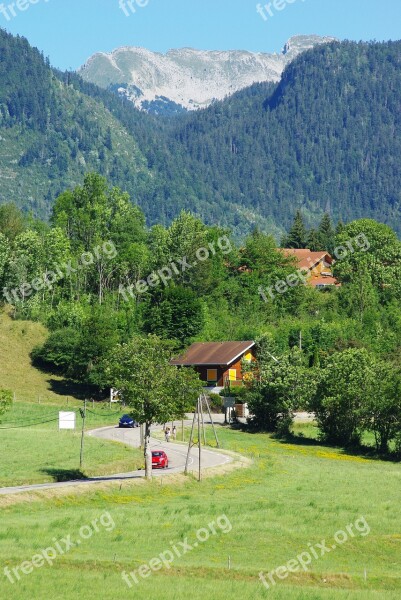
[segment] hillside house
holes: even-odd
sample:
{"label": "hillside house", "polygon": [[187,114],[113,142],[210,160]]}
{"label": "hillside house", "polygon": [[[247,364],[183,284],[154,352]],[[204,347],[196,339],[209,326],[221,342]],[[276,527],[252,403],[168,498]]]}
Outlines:
{"label": "hillside house", "polygon": [[297,268],[310,271],[309,272],[307,283],[316,288],[322,288],[341,285],[333,275],[332,268],[334,260],[330,254],[327,251],[313,252],[309,249],[288,249],[284,248],[279,250],[287,257],[294,257],[297,262]]}
{"label": "hillside house", "polygon": [[242,385],[243,380],[242,365],[243,360],[251,362],[255,360],[255,342],[251,341],[231,341],[227,342],[215,342],[193,343],[183,355],[172,360],[171,364],[178,366],[191,366],[199,373],[201,380],[211,388],[222,388],[231,385]]}

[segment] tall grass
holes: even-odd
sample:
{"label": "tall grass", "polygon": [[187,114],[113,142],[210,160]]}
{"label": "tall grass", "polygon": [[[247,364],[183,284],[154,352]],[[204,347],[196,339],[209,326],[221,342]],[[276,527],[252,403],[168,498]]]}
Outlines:
{"label": "tall grass", "polygon": [[[219,600],[232,598],[317,599],[394,600],[401,595],[400,561],[401,537],[401,516],[399,508],[401,469],[399,464],[368,460],[318,445],[284,444],[265,435],[230,431],[220,427],[219,434],[225,447],[253,457],[254,463],[252,467],[196,482],[191,478],[179,476],[150,484],[127,483],[68,497],[48,498],[3,509],[0,542],[0,564],[14,566],[31,557],[34,552],[51,544],[52,539],[70,534],[74,537],[80,526],[90,522],[105,510],[109,511],[116,525],[112,532],[101,531],[86,542],[57,560],[53,566],[42,567],[13,585],[0,576],[5,596],[15,599],[54,597],[64,600],[134,598],[151,600],[182,598]],[[294,558],[311,544],[332,540],[335,533],[363,515],[372,530],[367,537],[357,536],[311,564],[310,571],[294,573],[268,591],[258,579],[259,571],[267,573]],[[190,544],[199,528],[206,527],[223,513],[229,518],[233,529],[227,534],[220,533],[174,561],[170,569],[162,569],[129,590],[121,577],[121,571],[133,571],[187,536]],[[57,596],[50,595],[57,588]]]}

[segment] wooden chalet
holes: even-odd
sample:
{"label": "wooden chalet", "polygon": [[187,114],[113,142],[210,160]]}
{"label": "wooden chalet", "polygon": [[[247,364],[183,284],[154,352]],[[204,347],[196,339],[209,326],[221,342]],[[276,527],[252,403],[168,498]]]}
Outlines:
{"label": "wooden chalet", "polygon": [[171,364],[178,366],[191,366],[199,373],[201,380],[205,382],[208,387],[224,387],[232,385],[242,385],[243,380],[242,365],[243,360],[251,362],[255,360],[255,342],[251,341],[231,341],[227,342],[217,342],[193,343],[183,355],[172,360]]}
{"label": "wooden chalet", "polygon": [[333,257],[327,251],[313,252],[309,249],[291,249],[283,248],[279,250],[287,257],[293,257],[296,259],[298,269],[309,270],[307,281],[308,285],[317,288],[321,288],[341,285],[333,275],[332,268],[334,261]]}

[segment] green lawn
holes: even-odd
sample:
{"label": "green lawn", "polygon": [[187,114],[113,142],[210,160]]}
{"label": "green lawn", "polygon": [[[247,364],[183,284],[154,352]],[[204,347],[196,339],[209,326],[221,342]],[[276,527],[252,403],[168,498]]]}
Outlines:
{"label": "green lawn", "polygon": [[74,402],[73,398],[75,390],[74,386],[69,386],[62,377],[42,372],[31,365],[30,353],[34,346],[44,342],[48,334],[45,328],[41,324],[28,321],[13,320],[7,313],[0,309],[0,388],[9,389],[15,394],[16,401],[63,404],[67,405],[68,400],[69,405]]}
{"label": "green lawn", "polygon": [[[68,384],[62,377],[42,372],[31,365],[30,352],[35,345],[43,342],[48,334],[42,324],[25,321],[14,321],[4,310],[0,311],[0,388],[11,389],[15,396],[12,409],[0,418],[0,487],[43,482],[97,475],[104,475],[133,470],[143,466],[141,452],[121,444],[85,437],[84,468],[79,473],[80,438],[81,418],[77,415],[77,430],[58,432],[58,410],[76,410],[84,404],[73,395],[77,392],[82,396],[82,389]],[[88,407],[86,429],[118,423],[118,409],[105,403],[90,403]]]}
{"label": "green lawn", "polygon": [[[121,444],[85,436],[83,470],[79,472],[80,447],[82,418],[77,414],[77,429],[73,431],[58,431],[58,410],[67,407],[54,405],[31,404],[19,402],[13,404],[12,409],[4,416],[0,425],[0,487],[47,482],[132,471],[143,466],[142,451]],[[95,405],[94,409],[91,404],[87,413],[86,430],[118,422],[119,415],[114,407],[110,410],[109,405]]]}
{"label": "green lawn", "polygon": [[[200,599],[224,600],[238,597],[244,600],[271,598],[286,600],[350,599],[395,600],[401,596],[401,518],[400,503],[401,465],[389,462],[371,461],[318,445],[284,444],[263,434],[249,434],[218,428],[224,447],[253,457],[253,466],[205,479],[200,485],[191,478],[175,477],[172,482],[156,480],[153,484],[126,483],[89,491],[85,494],[49,498],[2,508],[0,537],[0,560],[2,567],[15,567],[61,538],[71,535],[72,540],[78,540],[78,530],[108,511],[116,525],[112,531],[101,530],[48,565],[36,569],[13,584],[0,572],[0,597],[16,600],[51,598],[66,600],[110,600],[132,598],[141,600]],[[258,579],[258,572],[268,573],[325,539],[331,543],[336,532],[355,522],[362,516],[370,526],[370,534],[364,537],[358,535],[313,562],[309,571],[295,573],[267,591]],[[158,570],[129,589],[122,579],[121,571],[133,571],[186,538],[192,544],[197,530],[206,527],[224,513],[230,521],[233,529],[225,534],[221,531],[174,561],[170,569]],[[229,556],[232,570],[227,570]]]}

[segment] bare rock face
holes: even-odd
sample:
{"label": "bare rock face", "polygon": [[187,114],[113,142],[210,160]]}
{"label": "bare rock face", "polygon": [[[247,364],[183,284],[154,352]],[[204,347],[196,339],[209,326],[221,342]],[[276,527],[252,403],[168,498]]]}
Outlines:
{"label": "bare rock face", "polygon": [[207,106],[257,82],[279,82],[285,66],[303,52],[319,44],[333,42],[335,38],[299,35],[289,39],[281,54],[256,53],[245,51],[204,51],[187,48],[175,50],[162,54],[136,47],[122,47],[110,53],[98,53],[92,56],[78,72],[83,78],[104,88],[108,88],[130,99],[137,107],[150,112],[176,112],[184,110],[196,110]]}

